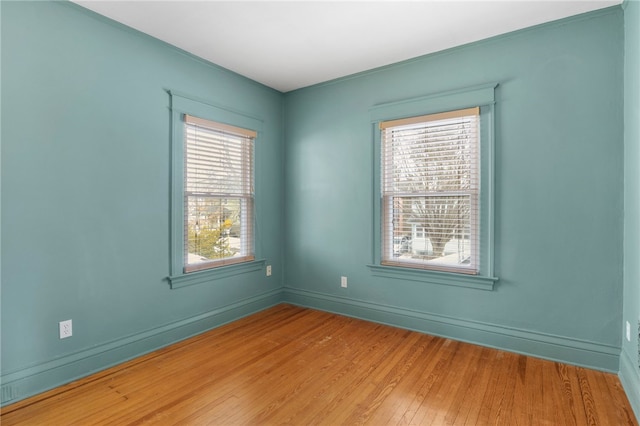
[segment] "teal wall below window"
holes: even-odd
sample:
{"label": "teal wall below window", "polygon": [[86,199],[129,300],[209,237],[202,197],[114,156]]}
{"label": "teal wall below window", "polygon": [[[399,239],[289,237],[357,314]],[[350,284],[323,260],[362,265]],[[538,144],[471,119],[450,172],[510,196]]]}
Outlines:
{"label": "teal wall below window", "polygon": [[[637,44],[624,39],[637,32],[637,2],[510,34],[316,86],[282,94],[70,4],[47,2],[1,2],[2,36],[2,189],[1,193],[2,311],[2,404],[8,403],[283,301],[320,308],[454,338],[617,372],[621,349],[631,359],[638,342],[623,343],[620,328],[626,318],[637,322],[640,303],[638,275],[626,262],[623,287],[623,239],[626,259],[638,254],[637,219],[623,219],[623,208],[638,213],[638,177],[628,153],[638,154],[638,126],[622,126],[638,110],[637,81],[627,75],[637,70]],[[373,217],[373,138],[369,110],[376,105],[497,81],[495,115],[495,275],[500,278],[491,291],[372,275],[374,222]],[[259,270],[172,290],[166,278],[169,274],[170,111],[168,90],[173,90],[262,119],[264,136],[256,145],[256,179],[263,189],[255,196],[262,216],[256,236],[266,262],[274,267],[271,278]],[[57,338],[57,322],[72,318],[74,337],[62,340]],[[628,394],[637,387],[637,360],[630,375],[621,373]],[[636,50],[634,64],[624,60],[624,50]],[[348,289],[340,288],[340,276],[348,276]],[[635,84],[636,94],[629,95],[628,86]]]}
{"label": "teal wall below window", "polygon": [[[622,333],[622,351],[620,361],[620,377],[637,417],[640,417],[640,372],[638,368],[640,361],[640,348],[638,340],[640,320],[640,2],[636,0],[624,2],[625,53],[624,66],[624,235],[624,293]],[[631,326],[631,341],[627,341],[625,336],[627,320]]]}

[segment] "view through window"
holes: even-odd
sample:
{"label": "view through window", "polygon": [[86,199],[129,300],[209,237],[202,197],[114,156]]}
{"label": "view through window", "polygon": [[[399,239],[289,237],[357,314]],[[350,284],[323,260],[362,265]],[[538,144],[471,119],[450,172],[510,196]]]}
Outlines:
{"label": "view through window", "polygon": [[381,122],[382,142],[382,195],[383,199],[382,264],[473,274],[477,274],[479,259],[479,190],[480,186],[479,153],[479,107],[397,120]]}
{"label": "view through window", "polygon": [[185,115],[185,177],[184,196],[185,222],[184,226],[185,272],[189,272],[252,260],[254,259],[253,242],[254,181],[253,162],[253,147],[256,133],[250,130]]}

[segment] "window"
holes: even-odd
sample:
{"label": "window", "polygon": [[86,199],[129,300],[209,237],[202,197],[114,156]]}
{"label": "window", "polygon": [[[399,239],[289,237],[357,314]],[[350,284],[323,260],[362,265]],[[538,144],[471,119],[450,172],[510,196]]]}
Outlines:
{"label": "window", "polygon": [[185,205],[184,244],[184,271],[189,272],[252,260],[254,259],[253,250],[253,143],[257,133],[253,131],[214,122],[184,114],[185,163],[184,200]]}
{"label": "window", "polygon": [[495,93],[497,84],[493,83],[377,105],[370,109],[373,139],[374,176],[373,235],[373,262],[368,266],[374,276],[436,284],[491,290],[498,279],[493,276],[494,180],[493,176]]}
{"label": "window", "polygon": [[211,283],[218,279],[229,278],[242,273],[257,272],[264,268],[265,260],[260,258],[261,244],[257,237],[260,227],[260,181],[256,178],[256,160],[259,156],[259,142],[263,121],[241,112],[205,102],[169,91],[171,104],[171,137],[170,274],[168,280],[172,288]]}
{"label": "window", "polygon": [[479,157],[479,107],[381,122],[382,158],[383,245],[382,264],[473,274],[478,273]]}

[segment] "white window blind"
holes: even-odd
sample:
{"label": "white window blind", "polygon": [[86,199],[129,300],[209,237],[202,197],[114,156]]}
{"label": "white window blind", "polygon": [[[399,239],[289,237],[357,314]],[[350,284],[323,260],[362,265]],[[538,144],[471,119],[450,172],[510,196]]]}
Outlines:
{"label": "white window blind", "polygon": [[380,127],[382,134],[382,264],[470,274],[477,274],[479,266],[479,190],[480,186],[479,153],[479,107],[410,118],[381,122]]}
{"label": "white window blind", "polygon": [[254,260],[254,229],[253,225],[254,195],[254,176],[253,155],[256,132],[191,116],[185,114],[185,177],[184,188],[185,218],[184,229],[185,265],[184,272],[190,272],[220,266]]}

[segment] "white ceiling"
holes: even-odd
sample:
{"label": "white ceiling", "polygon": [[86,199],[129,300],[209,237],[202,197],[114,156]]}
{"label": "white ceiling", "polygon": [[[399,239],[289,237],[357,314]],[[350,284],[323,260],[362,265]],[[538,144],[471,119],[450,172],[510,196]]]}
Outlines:
{"label": "white ceiling", "polygon": [[517,0],[489,1],[485,0],[397,1],[193,1],[185,0],[163,1],[72,0],[78,4],[221,66],[278,90],[284,92],[364,71],[538,24],[622,3],[622,0]]}

